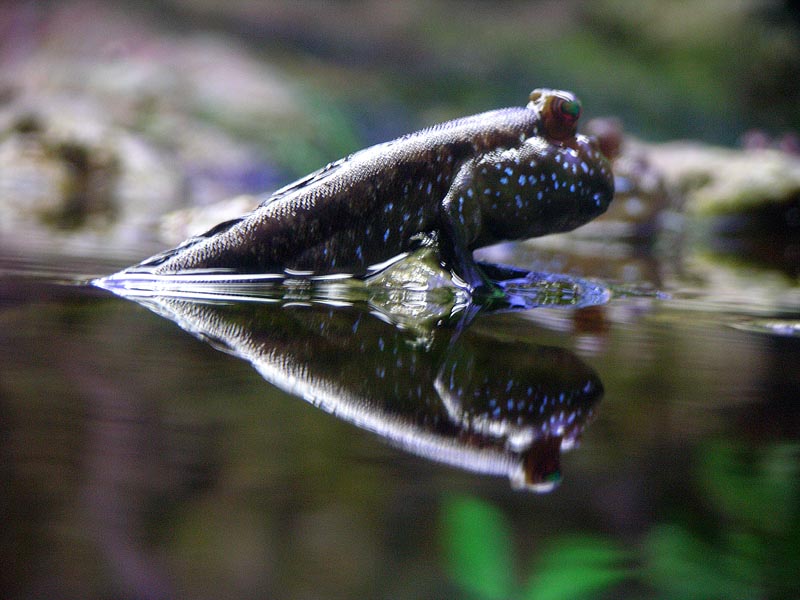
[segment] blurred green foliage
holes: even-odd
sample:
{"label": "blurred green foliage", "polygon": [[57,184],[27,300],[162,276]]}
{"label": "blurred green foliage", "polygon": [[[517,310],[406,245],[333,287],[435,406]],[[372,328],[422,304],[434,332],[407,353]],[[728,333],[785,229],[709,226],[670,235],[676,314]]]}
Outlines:
{"label": "blurred green foliage", "polygon": [[476,597],[497,600],[509,598],[515,586],[512,568],[513,560],[511,544],[512,534],[510,525],[502,512],[493,506],[478,499],[465,496],[458,496],[444,499],[442,523],[444,548],[452,575],[464,589]]}
{"label": "blurred green foliage", "polygon": [[446,118],[524,101],[520,96],[535,86],[570,88],[583,98],[587,116],[613,114],[623,118],[627,129],[649,139],[688,137],[732,144],[747,128],[762,127],[775,132],[800,128],[800,88],[793,84],[800,76],[800,24],[789,2],[711,1],[607,0],[581,2],[507,1],[499,4],[449,0],[396,3],[365,0],[352,2],[264,3],[241,0],[222,4],[195,0],[150,0],[161,15],[166,11],[176,21],[190,21],[244,40],[309,88],[317,88],[329,104],[338,104],[350,113],[355,131],[381,134],[375,141]]}
{"label": "blurred green foliage", "polygon": [[[442,1],[427,4],[412,15],[405,15],[404,38],[383,35],[390,25],[378,15],[367,32],[379,51],[368,57],[341,56],[334,52],[322,57],[328,63],[355,62],[382,82],[374,87],[402,100],[404,106],[427,112],[446,102],[456,115],[516,102],[521,90],[542,85],[572,89],[584,98],[588,116],[611,113],[621,117],[630,129],[652,139],[691,137],[731,143],[750,126],[778,130],[800,127],[798,87],[786,84],[800,77],[800,36],[796,22],[788,18],[779,2],[681,1],[677,2],[604,0],[590,3],[505,2],[500,6]],[[346,97],[359,93],[358,88],[333,94]],[[419,60],[403,61],[403,53],[418,54]]]}
{"label": "blurred green foliage", "polygon": [[630,553],[622,549],[617,542],[602,537],[590,535],[564,535],[545,547],[533,569],[533,574],[522,597],[531,600],[557,600],[576,599],[590,597],[595,593],[620,583],[632,575],[632,571],[625,565],[630,559]]}
{"label": "blurred green foliage", "polygon": [[725,544],[713,545],[704,541],[699,534],[677,524],[656,525],[647,535],[644,544],[645,567],[642,576],[650,585],[659,591],[659,597],[689,600],[714,599],[740,599],[761,597],[758,576],[758,556],[751,554],[737,554]]}
{"label": "blurred green foliage", "polygon": [[697,480],[702,483],[705,494],[717,511],[758,531],[778,533],[785,531],[786,525],[800,518],[800,445],[794,443],[778,444],[763,449],[755,453],[729,441],[710,441],[703,447],[698,466]]}
{"label": "blurred green foliage", "polygon": [[700,446],[690,484],[703,501],[689,509],[685,503],[676,515],[667,498],[665,514],[631,547],[611,535],[588,532],[562,534],[543,540],[526,585],[519,585],[512,576],[515,566],[513,529],[508,517],[488,502],[471,496],[446,497],[442,503],[441,532],[446,569],[455,582],[475,599],[520,598],[534,600],[561,600],[596,597],[619,585],[634,585],[653,592],[657,598],[689,600],[769,598],[791,598],[797,590],[796,576],[800,569],[800,462],[797,444],[774,444],[756,453],[758,461],[747,460],[754,455],[740,443],[725,439]]}
{"label": "blurred green foliage", "polygon": [[558,538],[544,549],[529,581],[524,586],[517,583],[514,573],[513,530],[506,516],[491,504],[470,496],[457,496],[444,499],[442,507],[442,529],[443,549],[449,573],[458,584],[473,597],[491,600],[518,598],[537,600],[562,600],[584,598],[626,579],[630,571],[623,565],[628,556],[613,540],[587,535],[569,535]]}

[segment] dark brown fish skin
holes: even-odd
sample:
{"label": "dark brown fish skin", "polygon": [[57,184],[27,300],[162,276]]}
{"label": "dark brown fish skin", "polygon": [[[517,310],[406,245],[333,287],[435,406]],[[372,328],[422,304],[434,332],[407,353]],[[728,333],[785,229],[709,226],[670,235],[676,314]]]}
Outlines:
{"label": "dark brown fish skin", "polygon": [[[357,277],[367,275],[370,267],[414,248],[422,238],[437,236],[446,265],[472,287],[480,287],[486,280],[472,259],[471,249],[507,239],[521,239],[574,228],[603,213],[613,195],[613,177],[606,161],[587,138],[574,135],[553,139],[543,129],[542,110],[549,110],[539,96],[526,107],[500,109],[440,124],[352,154],[276,192],[250,214],[223,224],[131,269],[162,275],[220,268],[238,273],[302,272],[318,275],[346,273]],[[556,156],[589,166],[592,170],[564,171]],[[514,168],[514,178],[509,180],[504,170]],[[574,99],[571,93],[546,91]]]}

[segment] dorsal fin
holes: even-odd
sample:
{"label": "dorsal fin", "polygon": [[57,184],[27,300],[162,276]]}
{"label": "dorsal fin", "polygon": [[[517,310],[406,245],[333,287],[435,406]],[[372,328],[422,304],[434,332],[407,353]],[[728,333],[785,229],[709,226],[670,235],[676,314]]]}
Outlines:
{"label": "dorsal fin", "polygon": [[330,163],[323,167],[277,190],[260,203],[259,207],[265,206],[296,191],[300,190],[329,176],[345,163],[351,159],[353,155],[352,154],[346,157]]}
{"label": "dorsal fin", "polygon": [[172,257],[192,246],[227,230],[243,220],[244,216],[219,223],[204,233],[189,238],[176,247],[155,255],[136,265],[133,269],[137,269],[141,267],[152,268],[162,264]]}

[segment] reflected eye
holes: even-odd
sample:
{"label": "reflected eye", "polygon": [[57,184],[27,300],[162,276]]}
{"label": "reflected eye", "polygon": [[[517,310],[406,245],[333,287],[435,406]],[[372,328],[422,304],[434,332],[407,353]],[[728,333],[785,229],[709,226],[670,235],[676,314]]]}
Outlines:
{"label": "reflected eye", "polygon": [[560,483],[561,479],[562,479],[560,470],[556,470],[552,472],[545,474],[542,480],[549,483]]}

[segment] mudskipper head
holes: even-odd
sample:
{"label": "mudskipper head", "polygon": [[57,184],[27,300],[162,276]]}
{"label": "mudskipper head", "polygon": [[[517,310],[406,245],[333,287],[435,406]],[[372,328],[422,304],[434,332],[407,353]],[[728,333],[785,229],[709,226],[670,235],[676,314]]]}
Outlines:
{"label": "mudskipper head", "polygon": [[603,213],[608,207],[614,195],[614,182],[611,166],[594,139],[577,133],[578,122],[582,111],[581,102],[572,92],[547,89],[537,89],[530,93],[529,109],[537,110],[540,117],[538,134],[528,139],[520,150],[520,159],[526,160],[536,174],[537,184],[536,198],[540,200],[531,207],[529,236],[573,230]]}

